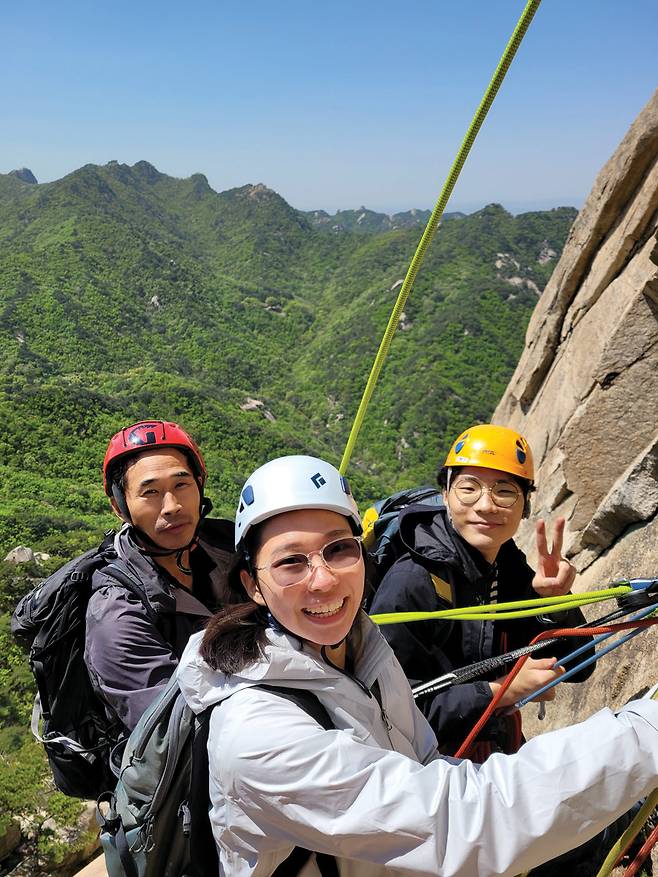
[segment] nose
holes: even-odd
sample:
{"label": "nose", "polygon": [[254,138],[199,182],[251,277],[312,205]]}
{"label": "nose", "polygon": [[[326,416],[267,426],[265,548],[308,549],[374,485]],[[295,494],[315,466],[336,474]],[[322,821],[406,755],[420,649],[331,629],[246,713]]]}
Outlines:
{"label": "nose", "polygon": [[494,512],[498,509],[492,499],[490,490],[485,487],[482,488],[482,493],[476,504],[475,504],[478,509],[485,512]]}
{"label": "nose", "polygon": [[330,590],[334,585],[336,581],[336,576],[332,571],[324,562],[320,555],[317,555],[311,559],[312,567],[311,574],[308,585],[309,590]]}
{"label": "nose", "polygon": [[168,491],[163,495],[162,512],[165,515],[175,514],[181,507],[181,505],[173,492]]}

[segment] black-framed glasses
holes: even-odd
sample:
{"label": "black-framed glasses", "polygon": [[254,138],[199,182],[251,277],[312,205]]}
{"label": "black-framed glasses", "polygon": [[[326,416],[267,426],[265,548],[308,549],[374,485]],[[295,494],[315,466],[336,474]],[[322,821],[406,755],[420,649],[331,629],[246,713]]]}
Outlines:
{"label": "black-framed glasses", "polygon": [[320,549],[305,554],[301,552],[283,556],[269,564],[253,568],[259,571],[268,571],[276,584],[283,587],[299,584],[311,576],[315,568],[310,559],[315,555],[319,555],[322,564],[332,572],[347,570],[358,563],[362,556],[361,545],[362,538],[358,536],[348,536],[330,541]]}
{"label": "black-framed glasses", "polygon": [[493,503],[500,508],[512,508],[521,496],[521,489],[515,482],[506,480],[498,480],[490,486],[484,484],[475,476],[459,476],[451,488],[461,503],[468,506],[476,504],[480,499],[485,491],[489,494]]}

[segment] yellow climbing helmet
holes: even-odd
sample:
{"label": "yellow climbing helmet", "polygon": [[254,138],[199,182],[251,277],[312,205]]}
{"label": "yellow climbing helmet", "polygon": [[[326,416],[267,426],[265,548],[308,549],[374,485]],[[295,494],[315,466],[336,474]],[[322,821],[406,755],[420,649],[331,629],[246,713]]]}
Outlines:
{"label": "yellow climbing helmet", "polygon": [[527,480],[531,485],[534,481],[534,469],[532,452],[527,441],[521,434],[509,428],[490,424],[475,425],[459,435],[452,446],[443,467],[475,466],[499,470]]}

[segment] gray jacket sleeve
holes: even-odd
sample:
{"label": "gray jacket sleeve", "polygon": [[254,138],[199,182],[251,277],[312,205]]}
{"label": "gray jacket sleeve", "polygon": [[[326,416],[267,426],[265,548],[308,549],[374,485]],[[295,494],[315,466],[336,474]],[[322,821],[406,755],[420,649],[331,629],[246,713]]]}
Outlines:
{"label": "gray jacket sleeve", "polygon": [[107,585],[94,592],[88,604],[86,624],[85,658],[93,686],[129,731],[133,729],[144,711],[159,693],[173,674],[178,663],[178,659],[160,633],[150,620],[141,601],[122,587]]}
{"label": "gray jacket sleeve", "polygon": [[326,731],[284,699],[277,703],[253,690],[234,694],[230,702],[213,712],[209,745],[212,802],[211,819],[221,813],[213,828],[225,863],[239,850],[258,851],[259,867],[277,864],[295,844],[363,864],[363,874],[379,873],[378,868],[398,869],[402,873],[455,877],[469,875],[511,877],[556,856],[593,836],[658,784],[658,702],[635,701],[616,715],[606,708],[579,725],[546,734],[527,743],[513,756],[495,754],[478,769],[468,760],[451,765],[442,758],[423,765],[399,753],[368,745],[340,729]]}

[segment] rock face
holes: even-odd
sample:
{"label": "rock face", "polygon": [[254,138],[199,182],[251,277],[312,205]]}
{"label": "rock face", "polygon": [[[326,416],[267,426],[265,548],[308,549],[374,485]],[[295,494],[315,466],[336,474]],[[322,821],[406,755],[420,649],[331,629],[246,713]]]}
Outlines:
{"label": "rock face", "polygon": [[[517,428],[527,436],[535,454],[538,488],[532,503],[537,514],[549,519],[562,515],[568,519],[564,551],[580,571],[577,590],[592,589],[622,577],[658,576],[658,255],[658,90],[600,173],[586,203],[575,222],[552,277],[536,307],[527,332],[526,346],[514,375],[494,415],[495,422]],[[603,660],[592,681],[585,686],[561,686],[559,706],[552,709],[559,723],[576,719],[604,704],[617,705],[643,686],[658,679],[655,672],[656,631],[648,632]],[[534,558],[533,519],[525,523],[518,543]],[[611,603],[596,608],[598,616],[612,609]]]}

